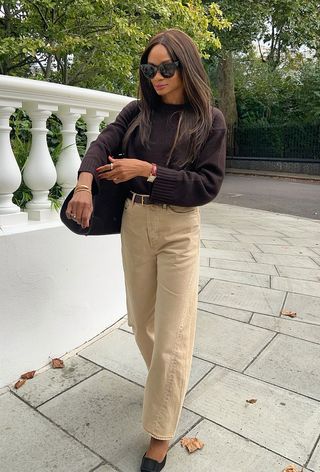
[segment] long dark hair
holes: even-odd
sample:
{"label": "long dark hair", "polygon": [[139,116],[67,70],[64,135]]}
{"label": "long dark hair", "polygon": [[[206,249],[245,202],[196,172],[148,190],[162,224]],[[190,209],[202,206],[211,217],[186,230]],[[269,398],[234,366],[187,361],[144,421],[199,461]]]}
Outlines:
{"label": "long dark hair", "polygon": [[[140,64],[147,63],[149,53],[154,46],[160,44],[165,46],[172,61],[179,61],[180,65],[178,70],[183,82],[186,106],[180,114],[175,139],[167,160],[167,166],[172,159],[174,150],[178,142],[185,138],[187,145],[185,161],[174,164],[183,167],[194,161],[208,137],[212,124],[212,96],[208,77],[202,63],[198,49],[190,37],[182,31],[177,29],[169,29],[155,35],[149,42],[141,57]],[[140,70],[140,77],[138,95],[140,99],[140,112],[130,125],[123,139],[124,150],[132,133],[138,126],[141,143],[147,148],[151,131],[151,120],[152,112],[161,104],[161,99],[156,92],[150,80],[146,79]]]}

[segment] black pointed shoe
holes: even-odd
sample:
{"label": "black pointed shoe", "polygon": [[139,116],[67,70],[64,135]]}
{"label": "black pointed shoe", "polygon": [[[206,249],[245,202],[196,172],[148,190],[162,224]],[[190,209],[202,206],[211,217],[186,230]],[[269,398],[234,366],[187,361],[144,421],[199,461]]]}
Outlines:
{"label": "black pointed shoe", "polygon": [[160,472],[163,468],[165,466],[167,455],[166,455],[161,463],[153,459],[146,457],[144,453],[144,455],[142,459],[140,471],[143,472]]}

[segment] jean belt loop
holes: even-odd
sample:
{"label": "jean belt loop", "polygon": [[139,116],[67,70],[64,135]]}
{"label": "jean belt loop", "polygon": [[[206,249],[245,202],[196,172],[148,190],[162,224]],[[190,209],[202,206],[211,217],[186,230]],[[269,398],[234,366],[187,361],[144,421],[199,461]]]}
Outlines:
{"label": "jean belt loop", "polygon": [[144,204],[144,195],[141,195],[141,203],[143,207]]}
{"label": "jean belt loop", "polygon": [[132,200],[132,208],[134,205],[136,194],[135,192],[132,192],[133,195]]}

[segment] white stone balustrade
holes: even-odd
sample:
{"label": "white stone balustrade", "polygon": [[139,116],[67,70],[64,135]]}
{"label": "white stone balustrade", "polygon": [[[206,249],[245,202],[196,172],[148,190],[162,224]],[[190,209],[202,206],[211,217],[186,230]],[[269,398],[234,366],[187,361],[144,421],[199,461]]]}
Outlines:
{"label": "white stone balustrade", "polygon": [[[76,183],[77,171],[80,165],[80,159],[76,143],[76,123],[81,115],[87,124],[87,148],[99,133],[99,125],[105,118],[107,123],[111,122],[119,112],[133,98],[114,94],[40,81],[0,75],[0,226],[25,223],[26,219],[43,221],[57,218],[57,213],[51,209],[51,203],[48,197],[49,192],[56,182],[62,186],[63,195],[66,196]],[[32,192],[33,198],[27,205],[26,211],[21,211],[12,201],[13,193],[19,188],[21,181],[21,174],[10,144],[10,135],[9,118],[18,107],[25,110],[32,121],[32,143],[29,156],[23,170],[23,180]],[[48,148],[46,136],[47,132],[46,121],[52,113],[56,114],[62,122],[62,133],[63,139],[62,150],[55,168]]]}
{"label": "white stone balustrade", "polygon": [[3,225],[7,223],[15,224],[26,221],[26,216],[21,212],[19,207],[12,202],[13,192],[20,186],[21,180],[21,176],[19,167],[16,161],[11,147],[10,138],[10,134],[9,119],[13,112],[22,105],[21,101],[12,100],[8,101],[0,98],[0,225]]}

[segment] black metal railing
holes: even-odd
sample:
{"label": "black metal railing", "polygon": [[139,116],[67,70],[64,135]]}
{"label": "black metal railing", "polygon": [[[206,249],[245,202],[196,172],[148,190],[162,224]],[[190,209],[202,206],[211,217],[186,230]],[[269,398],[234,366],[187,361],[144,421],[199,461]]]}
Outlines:
{"label": "black metal railing", "polygon": [[227,154],[231,157],[244,157],[300,160],[313,160],[320,161],[320,123],[316,124],[292,125],[275,126],[277,125],[261,126],[235,126],[228,129]]}

